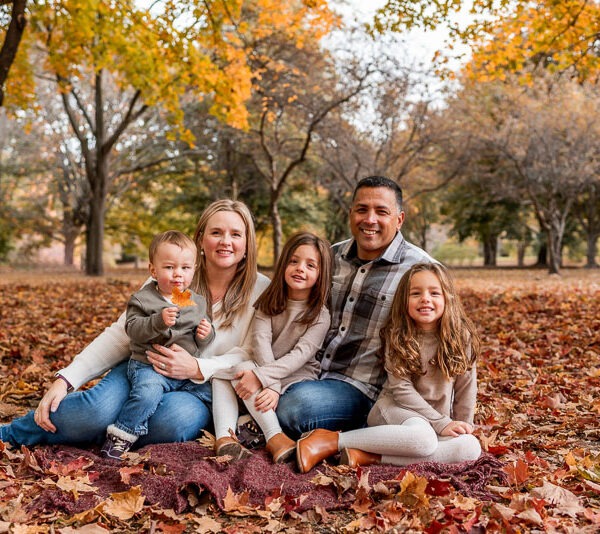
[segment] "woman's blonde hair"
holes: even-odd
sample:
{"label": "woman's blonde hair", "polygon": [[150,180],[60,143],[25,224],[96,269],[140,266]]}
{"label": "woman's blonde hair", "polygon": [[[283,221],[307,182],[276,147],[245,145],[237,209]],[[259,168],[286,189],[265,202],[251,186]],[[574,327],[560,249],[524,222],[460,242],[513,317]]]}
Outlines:
{"label": "woman's blonde hair", "polygon": [[411,280],[416,273],[426,271],[432,272],[439,279],[445,302],[444,310],[438,324],[437,334],[439,341],[435,362],[448,379],[462,374],[471,368],[479,354],[480,340],[474,325],[467,316],[457,294],[451,277],[446,268],[437,263],[419,263],[412,266],[401,278],[393,302],[390,317],[380,333],[386,370],[400,378],[410,378],[423,374],[420,351],[420,332],[415,322],[409,315],[408,308]]}
{"label": "woman's blonde hair", "polygon": [[309,296],[306,311],[296,320],[302,324],[311,325],[317,320],[322,309],[328,302],[331,283],[332,256],[329,242],[309,232],[299,232],[292,235],[287,241],[277,262],[271,283],[256,301],[255,308],[270,316],[274,316],[283,312],[286,308],[288,297],[288,287],[285,281],[285,271],[295,251],[302,245],[309,245],[315,248],[319,256],[319,273],[316,283],[311,289]]}
{"label": "woman's blonde hair", "polygon": [[[231,326],[238,315],[245,312],[250,304],[250,300],[257,278],[257,250],[255,229],[251,213],[247,206],[243,202],[227,199],[213,201],[202,213],[198,222],[194,236],[194,240],[198,249],[201,250],[201,244],[209,219],[215,214],[223,211],[236,213],[242,218],[245,227],[246,241],[246,250],[243,258],[238,264],[234,278],[222,299],[221,309],[219,314],[222,319],[221,327],[227,328]],[[213,319],[210,290],[208,286],[206,260],[204,254],[198,254],[196,269],[192,285],[194,290],[206,298],[209,316]]]}

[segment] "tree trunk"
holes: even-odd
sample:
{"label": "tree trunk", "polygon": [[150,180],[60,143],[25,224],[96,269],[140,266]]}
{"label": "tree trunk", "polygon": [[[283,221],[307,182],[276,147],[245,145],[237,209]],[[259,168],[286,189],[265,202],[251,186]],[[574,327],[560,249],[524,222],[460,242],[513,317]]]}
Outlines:
{"label": "tree trunk", "polygon": [[426,251],[427,249],[428,244],[427,237],[427,229],[423,227],[421,234],[420,242],[419,246],[424,250]]}
{"label": "tree trunk", "polygon": [[104,220],[108,178],[108,151],[105,146],[104,101],[103,97],[102,72],[96,74],[95,95],[95,115],[96,119],[95,138],[95,149],[88,151],[88,157],[92,160],[86,163],[86,170],[91,191],[90,210],[88,221],[88,227],[86,249],[86,274],[92,276],[101,276],[103,272],[103,248],[105,220]]}
{"label": "tree trunk", "polygon": [[587,259],[585,267],[588,268],[598,268],[599,266],[596,260],[597,252],[598,254],[597,242],[600,235],[596,233],[595,234],[589,233],[587,235]]}
{"label": "tree trunk", "polygon": [[497,251],[498,241],[497,236],[493,235],[488,237],[483,240],[484,266],[493,267],[497,265]]}
{"label": "tree trunk", "polygon": [[4,97],[4,88],[6,80],[8,77],[9,70],[14,61],[27,21],[25,14],[26,0],[12,0],[13,6],[9,25],[5,35],[4,41],[0,50],[0,107],[2,106]]}
{"label": "tree trunk", "polygon": [[65,240],[64,259],[64,266],[74,266],[74,256],[75,246],[76,240],[81,230],[72,226],[63,225],[63,235]]}
{"label": "tree trunk", "polygon": [[278,197],[276,193],[272,191],[271,196],[270,206],[271,220],[273,232],[273,250],[274,266],[277,261],[281,252],[283,236],[282,223],[278,208]]}
{"label": "tree trunk", "polygon": [[88,240],[86,246],[86,275],[99,276],[104,275],[103,250],[105,227],[105,214],[107,193],[108,175],[108,155],[101,150],[91,152],[95,157],[95,172],[93,172],[93,176],[89,177],[91,186],[91,191],[90,212],[88,220]]}
{"label": "tree trunk", "polygon": [[547,231],[548,241],[548,254],[549,258],[548,265],[548,270],[549,274],[560,274],[561,258],[561,251],[562,235],[558,232],[551,230]]}
{"label": "tree trunk", "polygon": [[517,247],[517,263],[518,267],[524,267],[525,262],[524,260],[527,247],[527,243],[523,242],[518,242]]}
{"label": "tree trunk", "polygon": [[548,246],[546,242],[540,243],[540,244],[537,256],[537,260],[535,266],[542,267],[548,267]]}

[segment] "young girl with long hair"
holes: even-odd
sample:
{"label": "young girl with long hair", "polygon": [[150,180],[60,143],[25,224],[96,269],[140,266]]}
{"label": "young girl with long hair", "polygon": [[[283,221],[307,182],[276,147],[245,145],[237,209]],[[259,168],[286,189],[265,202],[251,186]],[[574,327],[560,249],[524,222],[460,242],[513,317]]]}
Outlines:
{"label": "young girl with long hair", "polygon": [[480,444],[472,434],[477,390],[476,375],[476,361],[480,347],[479,338],[473,324],[466,315],[447,270],[439,263],[419,263],[414,265],[403,275],[395,295],[389,320],[381,331],[387,380],[379,397],[369,414],[367,428],[341,433],[317,429],[298,441],[297,458],[301,472],[306,472],[320,461],[342,450],[341,462],[352,466],[384,463],[403,465],[424,461],[451,463],[477,459],[481,452]]}
{"label": "young girl with long hair", "polygon": [[233,436],[238,414],[237,396],[243,399],[245,406],[265,434],[266,447],[276,463],[285,462],[294,452],[296,443],[283,433],[275,412],[279,398],[295,382],[318,379],[320,368],[315,356],[321,345],[330,325],[330,316],[327,306],[329,293],[332,258],[329,243],[310,232],[300,232],[291,236],[285,245],[276,266],[272,282],[255,303],[255,313],[249,334],[242,346],[230,352],[231,357],[235,352],[243,362],[230,370],[216,373],[213,377],[213,414],[216,441],[215,450],[217,455],[228,454],[237,459],[250,454]]}

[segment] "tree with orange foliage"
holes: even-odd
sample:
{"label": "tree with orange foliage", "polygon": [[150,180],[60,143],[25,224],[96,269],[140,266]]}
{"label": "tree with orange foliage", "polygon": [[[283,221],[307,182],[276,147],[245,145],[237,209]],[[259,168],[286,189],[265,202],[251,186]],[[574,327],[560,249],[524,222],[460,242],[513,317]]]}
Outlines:
{"label": "tree with orange foliage", "polygon": [[[235,127],[248,127],[248,113],[245,104],[250,96],[254,73],[249,58],[253,52],[247,43],[276,34],[286,35],[301,48],[306,39],[327,32],[333,20],[324,0],[284,2],[272,0],[220,0],[156,1],[145,9],[133,0],[119,2],[71,0],[55,0],[36,4],[31,14],[30,30],[15,60],[13,71],[7,81],[7,104],[13,108],[35,99],[35,86],[31,83],[33,72],[54,81],[74,136],[73,146],[77,146],[84,160],[90,192],[89,216],[86,226],[86,274],[98,275],[103,273],[103,249],[106,202],[114,178],[111,166],[124,132],[133,124],[143,122],[149,109],[159,109],[171,124],[171,137],[193,143],[193,137],[184,124],[182,102],[189,98],[208,99],[212,114]],[[36,54],[34,62],[29,54],[34,49]]]}
{"label": "tree with orange foliage", "polygon": [[5,28],[5,34],[4,39],[0,48],[0,107],[2,106],[4,98],[4,86],[10,69],[15,59],[22,37],[26,24],[25,8],[27,0],[0,0],[0,8],[4,9],[5,7],[12,6],[11,13],[4,22],[0,16],[0,28]]}
{"label": "tree with orange foliage", "polygon": [[[588,0],[542,0],[535,2],[524,0],[475,0],[468,2],[461,0],[444,0],[433,2],[425,0],[388,0],[384,6],[377,11],[372,27],[374,32],[409,30],[416,27],[432,30],[444,24],[448,27],[450,40],[458,40],[470,45],[476,57],[470,68],[479,79],[502,76],[506,71],[519,72],[530,66],[543,66],[549,69],[562,72],[573,67],[581,81],[597,78],[600,68],[600,57],[597,52],[597,41],[600,34],[600,3]],[[468,22],[460,24],[460,13]]]}

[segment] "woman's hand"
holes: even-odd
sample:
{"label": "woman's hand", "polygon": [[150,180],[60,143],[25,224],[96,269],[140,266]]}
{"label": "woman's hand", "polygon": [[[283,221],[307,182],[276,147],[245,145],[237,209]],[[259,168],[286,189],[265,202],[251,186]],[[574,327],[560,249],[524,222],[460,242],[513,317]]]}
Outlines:
{"label": "woman's hand", "polygon": [[149,360],[156,372],[168,377],[181,380],[192,379],[203,380],[204,378],[199,368],[197,360],[186,350],[176,344],[172,344],[169,348],[158,345],[152,345],[156,352],[150,351],[146,351]]}
{"label": "woman's hand", "polygon": [[441,436],[446,436],[457,437],[463,434],[472,434],[473,428],[470,424],[463,421],[452,421],[441,431]]}
{"label": "woman's hand", "polygon": [[67,394],[67,384],[63,379],[59,378],[54,381],[42,398],[34,413],[34,420],[36,424],[46,431],[53,433],[55,433],[57,429],[50,419],[50,412],[54,413],[58,408],[61,402]]}
{"label": "woman's hand", "polygon": [[240,381],[235,385],[235,392],[241,399],[246,400],[259,389],[263,386],[262,385],[252,370],[247,370],[241,371],[235,375],[235,379]]}
{"label": "woman's hand", "polygon": [[280,395],[276,391],[266,388],[256,396],[255,403],[255,408],[261,412],[265,412],[271,409],[274,410],[276,409]]}

